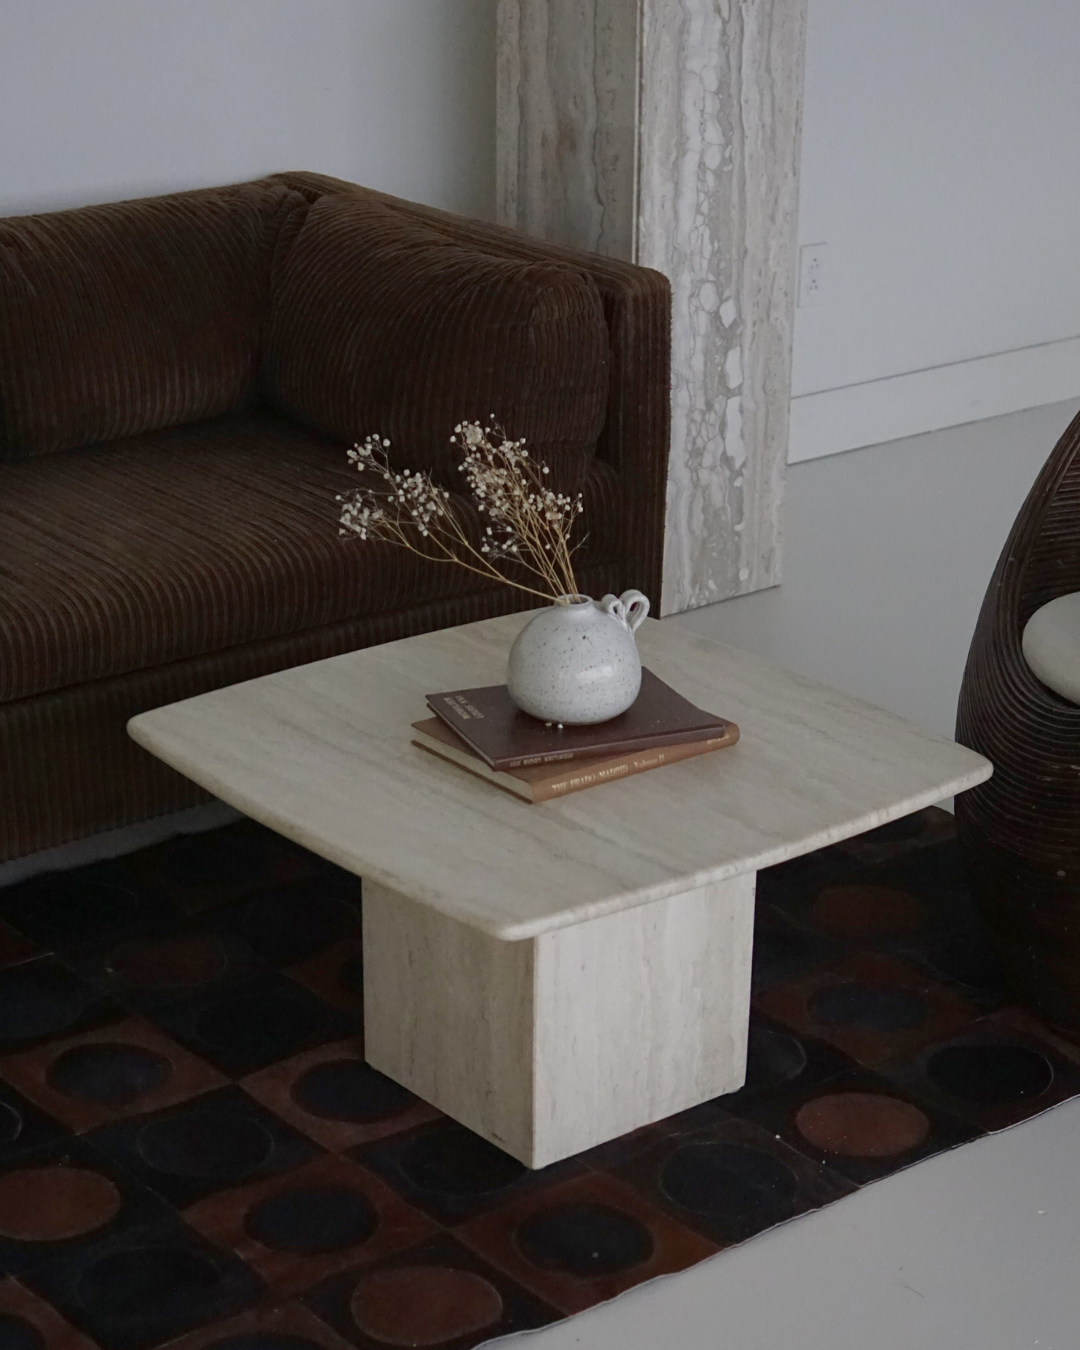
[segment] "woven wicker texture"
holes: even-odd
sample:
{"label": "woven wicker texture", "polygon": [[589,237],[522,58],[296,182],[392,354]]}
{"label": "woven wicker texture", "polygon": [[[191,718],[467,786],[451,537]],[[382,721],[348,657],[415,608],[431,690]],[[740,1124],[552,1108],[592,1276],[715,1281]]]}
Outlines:
{"label": "woven wicker texture", "polygon": [[1080,416],[1067,429],[1037,479],[1011,531],[986,594],[968,658],[959,702],[957,740],[987,756],[996,767],[993,778],[957,799],[956,810],[961,847],[986,924],[1007,975],[1017,994],[1041,1015],[1060,1025],[1080,1029],[1080,709],[1043,686],[1025,663],[1021,648],[1022,629],[1034,611],[1059,595],[1080,590]]}

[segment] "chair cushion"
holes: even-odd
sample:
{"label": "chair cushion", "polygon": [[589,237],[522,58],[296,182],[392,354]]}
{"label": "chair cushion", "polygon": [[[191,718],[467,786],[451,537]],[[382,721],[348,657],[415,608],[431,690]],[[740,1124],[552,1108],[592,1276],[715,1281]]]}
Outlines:
{"label": "chair cushion", "polygon": [[0,221],[0,458],[22,458],[202,420],[242,408],[253,393],[276,246],[295,234],[308,205],[301,196],[280,185],[253,183]]}
{"label": "chair cushion", "polygon": [[1022,637],[1023,656],[1031,670],[1042,683],[1069,702],[1080,705],[1080,592],[1074,592],[1054,599],[1036,611],[1027,622]]}
{"label": "chair cushion", "polygon": [[343,445],[269,415],[231,418],[0,466],[0,702],[430,600],[477,588],[475,577],[459,569],[421,561],[397,548],[338,536],[336,494],[355,486],[357,474],[347,461]]}
{"label": "chair cushion", "polygon": [[512,437],[526,437],[531,453],[550,464],[554,484],[576,492],[584,481],[604,419],[608,396],[609,336],[597,285],[585,272],[567,263],[496,257],[358,192],[321,197],[311,208],[274,288],[263,380],[268,399],[281,410],[351,444],[375,432],[391,440],[397,465],[432,472],[449,487],[458,482],[449,440],[458,421],[497,419]]}

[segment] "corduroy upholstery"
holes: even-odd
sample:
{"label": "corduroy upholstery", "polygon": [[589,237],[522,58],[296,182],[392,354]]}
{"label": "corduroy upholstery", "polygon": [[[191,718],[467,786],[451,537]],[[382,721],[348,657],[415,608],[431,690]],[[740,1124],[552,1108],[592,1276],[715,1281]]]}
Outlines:
{"label": "corduroy upholstery", "polygon": [[370,431],[392,441],[391,459],[400,466],[431,472],[445,487],[460,482],[449,438],[459,421],[493,418],[515,437],[528,428],[529,451],[550,466],[553,486],[576,494],[584,481],[607,406],[609,339],[598,288],[582,269],[560,261],[510,259],[439,233],[424,222],[399,216],[382,202],[355,195],[322,198],[312,206],[274,288],[263,376],[264,393],[274,406],[335,438],[354,441]]}
{"label": "corduroy upholstery", "polygon": [[[578,570],[582,589],[598,594],[632,585],[658,595],[666,471],[670,296],[665,279],[644,269],[547,245],[317,176],[291,173],[246,186],[0,223],[0,238],[33,237],[41,307],[0,311],[0,418],[9,436],[0,471],[0,861],[205,799],[199,790],[129,741],[125,721],[147,708],[295,664],[533,604],[531,597],[378,545],[337,537],[335,494],[357,481],[344,456],[346,442],[372,429],[398,434],[400,453],[440,457],[440,420],[495,412],[583,486],[588,534]],[[323,220],[371,218],[379,246],[393,255],[395,228],[406,241],[393,284],[376,286],[378,305],[350,295],[374,370],[387,351],[399,353],[336,424],[319,413],[364,384],[350,373],[351,329],[338,328],[324,390],[306,354],[319,341],[318,306],[372,272],[357,264],[363,230],[316,230],[311,254],[296,253],[313,205]],[[460,319],[482,290],[484,315],[500,318],[476,345],[467,341],[483,318]],[[426,357],[409,351],[410,315],[428,321]],[[238,202],[258,206],[239,237],[222,223]],[[454,410],[450,395],[460,385],[491,405]],[[188,228],[191,210],[204,204],[208,214],[196,245]],[[152,285],[131,281],[162,246]],[[149,243],[124,234],[131,220],[146,222]],[[305,309],[305,284],[318,282],[323,300]],[[291,401],[283,395],[289,369],[300,374]],[[5,254],[1,286],[17,271]],[[65,278],[74,288],[70,310],[63,304]],[[46,241],[59,241],[51,273]],[[240,253],[252,268],[245,290]],[[171,248],[160,241],[179,220]]]}
{"label": "corduroy upholstery", "polygon": [[279,239],[295,231],[307,209],[304,199],[280,185],[256,183],[0,221],[0,458],[26,457],[202,420],[242,408],[253,395],[270,292],[270,273]]}

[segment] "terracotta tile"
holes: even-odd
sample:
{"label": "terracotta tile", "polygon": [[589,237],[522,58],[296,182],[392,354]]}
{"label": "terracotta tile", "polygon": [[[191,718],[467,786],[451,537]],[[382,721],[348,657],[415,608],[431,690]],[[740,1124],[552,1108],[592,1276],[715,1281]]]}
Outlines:
{"label": "terracotta tile", "polygon": [[50,951],[64,952],[89,943],[130,936],[174,916],[175,911],[163,896],[145,890],[131,881],[117,861],[106,861],[75,869],[45,873],[0,890],[0,912],[19,932]]}
{"label": "terracotta tile", "polygon": [[88,946],[67,955],[66,962],[84,978],[129,1008],[148,1014],[187,999],[211,996],[272,973],[270,967],[258,958],[236,935],[216,932],[202,925],[185,923],[158,926],[134,937]]}
{"label": "terracotta tile", "polygon": [[258,891],[207,916],[207,922],[223,930],[235,933],[260,957],[276,968],[283,968],[307,960],[360,930],[361,916],[359,905],[361,889],[360,879],[342,871],[333,876],[318,874],[285,885]]}
{"label": "terracotta tile", "polygon": [[540,1297],[566,1313],[579,1312],[657,1276],[685,1269],[720,1250],[716,1243],[675,1221],[621,1181],[600,1172],[521,1196],[509,1204],[467,1221],[454,1231],[460,1240]]}
{"label": "terracotta tile", "polygon": [[303,962],[288,966],[286,973],[292,978],[310,989],[325,1001],[339,1008],[356,1019],[357,1033],[362,1036],[363,1014],[362,956],[363,950],[362,937],[357,934],[341,941]]}
{"label": "terracotta tile", "polygon": [[174,1219],[154,1226],[125,1227],[28,1273],[22,1281],[56,1308],[72,1324],[107,1350],[149,1350],[206,1324],[221,1321],[267,1298],[266,1286],[233,1254],[212,1245]]}
{"label": "terracotta tile", "polygon": [[84,1137],[88,1143],[175,1207],[183,1209],[210,1194],[288,1172],[318,1156],[318,1146],[234,1086],[227,1086],[161,1111],[108,1123]]}
{"label": "terracotta tile", "polygon": [[761,1011],[800,1034],[826,1041],[866,1068],[909,1053],[955,1032],[978,1018],[983,1010],[918,969],[887,957],[865,952],[788,984],[756,994],[754,1004]]}
{"label": "terracotta tile", "polygon": [[778,1224],[836,1200],[855,1188],[777,1139],[774,1134],[746,1120],[728,1117],[702,1130],[668,1136],[615,1172],[651,1203],[723,1247],[743,1241]]}
{"label": "terracotta tile", "polygon": [[406,1203],[375,1176],[349,1159],[329,1156],[316,1159],[288,1174],[207,1197],[184,1212],[185,1222],[216,1244],[230,1248],[265,1279],[278,1297],[289,1297],[340,1270],[386,1257],[397,1251],[416,1245],[436,1232],[436,1224]]}
{"label": "terracotta tile", "polygon": [[58,1121],[53,1119],[9,1085],[0,1082],[0,1165],[5,1165],[25,1152],[62,1142],[71,1132]]}
{"label": "terracotta tile", "polygon": [[986,1011],[1007,1001],[1007,993],[999,967],[984,934],[956,844],[939,842],[901,855],[876,866],[861,868],[843,875],[818,874],[810,881],[773,896],[773,903],[798,925],[823,937],[888,954],[926,969],[935,978],[957,986],[957,991]]}
{"label": "terracotta tile", "polygon": [[746,1079],[744,1087],[733,1093],[724,1094],[658,1123],[657,1129],[663,1133],[684,1133],[727,1118],[739,1105],[758,1097],[823,1083],[856,1067],[851,1058],[823,1041],[800,1035],[753,1010],[750,1016]]}
{"label": "terracotta tile", "polygon": [[440,1234],[427,1243],[379,1262],[335,1276],[305,1297],[304,1302],[343,1337],[362,1350],[384,1350],[387,1345],[428,1347],[432,1350],[465,1350],[498,1337],[543,1326],[559,1319],[557,1311],[447,1234]]}
{"label": "terracotta tile", "polygon": [[7,923],[0,921],[0,969],[27,961],[43,954],[42,949],[25,938]]}
{"label": "terracotta tile", "polygon": [[53,956],[45,956],[0,970],[0,1054],[26,1049],[62,1035],[69,1035],[118,1020],[122,1013],[119,1007],[77,976]]}
{"label": "terracotta tile", "polygon": [[0,1076],[53,1117],[80,1133],[109,1121],[170,1106],[220,1086],[227,1081],[217,1070],[182,1048],[147,1022],[131,1019],[81,1034],[53,1041],[29,1051],[0,1057]]}
{"label": "terracotta tile", "polygon": [[903,1090],[876,1074],[856,1070],[822,1084],[766,1094],[734,1107],[732,1113],[754,1123],[828,1171],[860,1186],[978,1137],[983,1132],[969,1122]]}
{"label": "terracotta tile", "polygon": [[[250,1347],[258,1344],[257,1338],[265,1338],[262,1343],[270,1350],[277,1344],[285,1350],[305,1350],[308,1344],[326,1350],[350,1350],[350,1344],[301,1304],[293,1302],[280,1306],[259,1306],[222,1321],[211,1324],[169,1343],[168,1350],[211,1350],[223,1341],[251,1337]],[[291,1344],[295,1337],[301,1344]]]}
{"label": "terracotta tile", "polygon": [[983,1130],[995,1131],[1020,1122],[1080,1093],[1080,1054],[1046,1029],[1038,1020],[1020,1008],[1009,1007],[982,1019],[955,1036],[926,1048],[910,1058],[880,1065],[877,1073],[896,1086],[974,1123]]}
{"label": "terracotta tile", "polygon": [[[339,1151],[410,1129],[425,1122],[441,1118],[441,1112],[384,1078],[385,1094],[373,1089],[367,1110],[360,1090],[356,1100],[344,1103],[338,1116],[327,1114],[333,1108],[333,1078],[337,1073],[347,1078],[349,1064],[364,1067],[362,1047],[354,1038],[320,1047],[268,1067],[241,1080],[244,1090],[285,1120],[328,1149]],[[319,1111],[305,1108],[302,1096],[322,1086],[328,1090],[317,1093],[313,1103]],[[382,1077],[369,1069],[364,1077],[375,1075],[370,1086],[376,1090]]]}
{"label": "terracotta tile", "polygon": [[539,1169],[531,1169],[460,1124],[446,1117],[435,1122],[350,1151],[350,1155],[376,1172],[404,1198],[442,1223],[453,1225],[473,1215],[490,1210],[528,1192],[542,1190],[585,1171],[585,1165],[580,1158],[571,1157]]}
{"label": "terracotta tile", "polygon": [[318,871],[318,860],[272,831],[247,819],[232,825],[198,834],[180,835],[124,858],[121,863],[124,872],[141,886],[149,887],[169,898],[181,913],[190,915],[212,909],[250,893],[310,877]]}
{"label": "terracotta tile", "polygon": [[[52,1306],[15,1281],[0,1279],[0,1344],[10,1344],[16,1348],[33,1346],[39,1337],[43,1350],[97,1350],[96,1344],[69,1325]],[[5,1327],[3,1319],[11,1319]]]}
{"label": "terracotta tile", "polygon": [[353,1030],[347,1015],[318,998],[307,989],[280,973],[275,972],[212,994],[200,995],[153,1011],[152,1020],[197,1055],[201,1055],[230,1077],[242,1077],[304,1050],[342,1039]]}
{"label": "terracotta tile", "polygon": [[168,1220],[170,1209],[155,1195],[79,1140],[69,1139],[57,1145],[20,1155],[0,1171],[0,1270],[17,1277],[58,1260],[67,1260],[107,1236]]}

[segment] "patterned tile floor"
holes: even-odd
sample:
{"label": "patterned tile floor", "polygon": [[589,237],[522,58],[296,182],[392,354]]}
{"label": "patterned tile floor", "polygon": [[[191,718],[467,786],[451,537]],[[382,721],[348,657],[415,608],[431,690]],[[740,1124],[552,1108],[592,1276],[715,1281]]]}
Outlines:
{"label": "patterned tile floor", "polygon": [[364,1065],[358,881],[249,822],[0,890],[0,1350],[297,1350],[396,1346],[466,1348],[570,1315],[655,1276],[676,1271],[914,1162],[1025,1118],[1080,1092],[1080,1050],[1010,1004],[978,931],[945,813],[933,810],[760,875],[750,1059],[745,1088],[540,1172],[531,1172]]}

